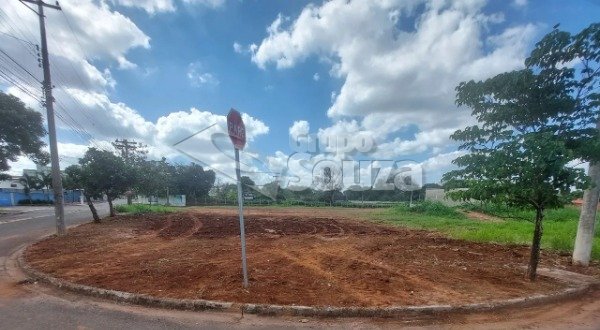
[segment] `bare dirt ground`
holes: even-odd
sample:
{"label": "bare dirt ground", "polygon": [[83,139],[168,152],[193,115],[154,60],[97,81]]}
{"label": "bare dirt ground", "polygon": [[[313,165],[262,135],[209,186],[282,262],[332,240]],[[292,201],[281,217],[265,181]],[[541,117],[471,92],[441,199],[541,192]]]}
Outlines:
{"label": "bare dirt ground", "polygon": [[[105,288],[175,298],[195,298],[241,302],[306,305],[371,306],[436,304],[460,304],[516,297],[534,293],[557,291],[563,284],[544,277],[533,283],[525,279],[523,266],[527,263],[528,247],[480,244],[448,239],[431,232],[402,229],[359,220],[369,215],[370,210],[343,210],[300,208],[255,208],[246,211],[246,228],[250,286],[247,291],[241,287],[239,225],[235,209],[201,208],[188,212],[162,215],[120,216],[98,225],[88,224],[72,229],[66,237],[49,238],[30,247],[25,255],[30,264],[38,269],[73,282]],[[570,266],[566,257],[543,251],[544,265],[582,271]],[[594,268],[585,272],[598,276],[598,270]]]}

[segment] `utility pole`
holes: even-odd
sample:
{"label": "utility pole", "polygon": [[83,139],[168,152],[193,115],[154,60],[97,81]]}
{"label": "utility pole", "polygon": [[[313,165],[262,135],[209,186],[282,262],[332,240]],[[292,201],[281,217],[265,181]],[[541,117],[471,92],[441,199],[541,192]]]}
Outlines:
{"label": "utility pole", "polygon": [[43,90],[45,98],[45,106],[47,111],[47,115],[51,162],[52,183],[54,196],[55,215],[57,234],[62,235],[66,234],[66,230],[64,218],[63,192],[58,153],[55,120],[54,109],[53,105],[54,99],[52,95],[52,88],[48,52],[45,25],[44,6],[56,10],[62,10],[57,1],[56,5],[46,4],[41,0],[20,0],[23,2],[34,4],[38,6],[38,12],[41,40],[41,49],[43,72],[44,77],[43,86]]}
{"label": "utility pole", "polygon": [[130,152],[134,152],[140,147],[142,147],[141,143],[139,144],[134,141],[129,141],[126,139],[116,139],[112,144],[113,146],[121,152],[121,156],[127,161],[129,160]]}
{"label": "utility pole", "polygon": [[[126,139],[117,139],[111,144],[121,152],[121,156],[124,158],[127,163],[131,163],[130,160],[130,155],[132,155],[140,148],[146,148],[142,143],[138,143],[134,141],[129,141]],[[130,205],[132,204],[132,197],[129,192],[127,195],[127,204]],[[140,149],[139,154],[144,154],[148,152],[144,149]]]}
{"label": "utility pole", "polygon": [[[594,242],[596,218],[597,209],[600,196],[600,161],[592,161],[589,165],[588,174],[592,182],[590,187],[584,191],[583,199],[578,226],[572,259],[574,264],[588,266],[591,258],[592,247]],[[595,128],[600,131],[600,119],[599,117]]]}

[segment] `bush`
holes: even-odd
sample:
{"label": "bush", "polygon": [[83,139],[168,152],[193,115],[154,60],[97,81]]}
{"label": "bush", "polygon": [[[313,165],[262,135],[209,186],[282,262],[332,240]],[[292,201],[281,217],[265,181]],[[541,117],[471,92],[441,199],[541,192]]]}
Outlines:
{"label": "bush", "polygon": [[438,201],[423,201],[410,206],[406,202],[398,205],[394,207],[395,211],[403,212],[407,212],[421,214],[438,217],[451,218],[464,218],[464,215],[458,211],[454,208],[446,205]]}
{"label": "bush", "polygon": [[[535,211],[526,209],[513,208],[506,205],[490,203],[475,204],[473,203],[467,203],[461,207],[466,210],[479,212],[500,218],[507,219],[533,221],[535,218]],[[556,222],[578,220],[580,209],[573,207],[567,206],[563,208],[553,209],[549,209],[546,211],[544,221],[552,221]]]}
{"label": "bush", "polygon": [[115,206],[115,211],[122,213],[140,214],[151,213],[166,213],[173,212],[177,209],[175,207],[171,207],[158,205],[136,204],[128,205],[119,205]]}
{"label": "bush", "polygon": [[20,200],[16,203],[19,205],[52,205],[54,204],[53,201],[45,200],[33,199],[35,200],[25,199],[24,200]]}

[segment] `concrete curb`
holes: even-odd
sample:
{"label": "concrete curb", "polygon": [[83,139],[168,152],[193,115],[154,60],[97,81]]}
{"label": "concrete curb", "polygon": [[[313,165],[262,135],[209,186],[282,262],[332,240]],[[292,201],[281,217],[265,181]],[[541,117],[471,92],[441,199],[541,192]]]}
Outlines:
{"label": "concrete curb", "polygon": [[31,267],[24,259],[23,254],[25,247],[18,252],[17,261],[19,266],[30,279],[43,282],[61,289],[89,296],[109,299],[114,301],[154,307],[198,311],[206,310],[227,311],[240,311],[251,314],[276,316],[283,315],[331,317],[375,317],[398,318],[421,316],[431,316],[445,314],[484,312],[500,310],[510,308],[518,308],[536,306],[574,298],[585,294],[592,290],[600,287],[600,281],[592,277],[556,269],[540,270],[546,276],[552,277],[567,283],[569,287],[559,292],[548,294],[539,294],[525,297],[479,303],[459,305],[392,306],[388,307],[321,307],[290,305],[280,305],[237,303],[196,299],[182,299],[162,298],[146,295],[99,288],[78,284],[50,276]]}

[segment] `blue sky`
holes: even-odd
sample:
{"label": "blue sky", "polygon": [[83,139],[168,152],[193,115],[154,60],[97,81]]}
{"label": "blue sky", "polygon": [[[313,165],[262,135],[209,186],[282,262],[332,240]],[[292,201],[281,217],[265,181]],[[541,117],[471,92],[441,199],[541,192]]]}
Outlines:
{"label": "blue sky", "polygon": [[[600,3],[596,1],[407,1],[351,1],[197,0],[144,0],[68,1],[60,1],[65,13],[48,12],[48,31],[56,98],[60,100],[59,139],[63,166],[75,162],[88,146],[108,148],[115,138],[131,138],[149,145],[151,157],[164,157],[183,163],[191,160],[169,147],[175,140],[213,123],[222,129],[227,111],[233,107],[248,115],[249,146],[245,157],[260,159],[264,165],[250,164],[247,171],[282,171],[291,152],[288,138],[311,132],[322,138],[328,136],[356,136],[361,132],[369,133],[377,148],[359,155],[329,151],[328,156],[337,161],[345,159],[409,159],[421,165],[426,173],[426,182],[436,182],[459,153],[448,137],[453,131],[473,122],[467,111],[453,105],[453,89],[459,81],[486,78],[505,71],[519,69],[534,43],[558,23],[564,31],[577,32],[600,17]],[[42,74],[24,41],[39,44],[36,17],[16,0],[0,4],[0,46],[38,77]],[[231,173],[231,160],[207,147],[211,139],[207,134],[185,146],[186,152],[225,173]],[[20,85],[31,93],[25,93],[13,83],[0,80],[0,88],[21,97],[31,107],[39,109],[39,88],[36,83],[15,69]],[[12,166],[14,174],[33,164],[23,157]],[[268,181],[269,177],[256,176],[258,181]]]}

